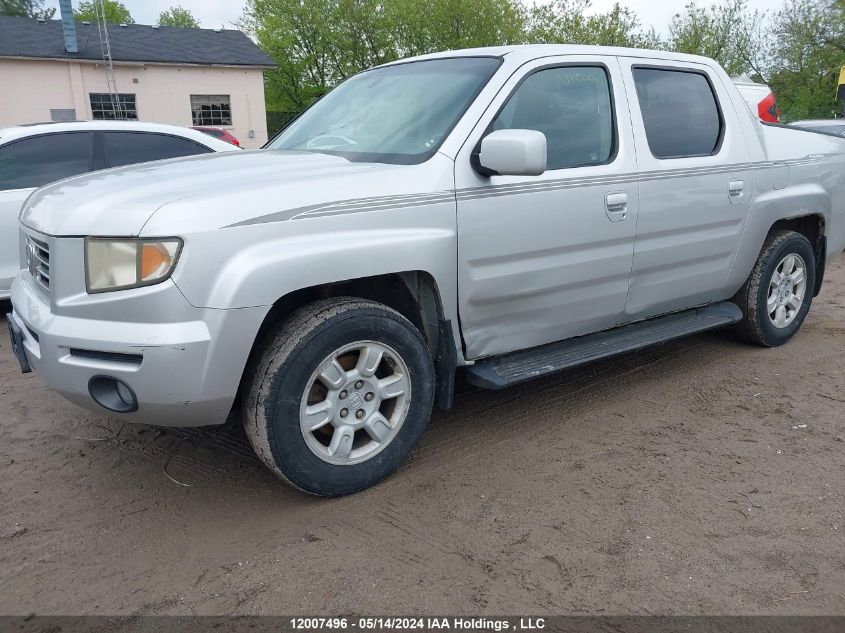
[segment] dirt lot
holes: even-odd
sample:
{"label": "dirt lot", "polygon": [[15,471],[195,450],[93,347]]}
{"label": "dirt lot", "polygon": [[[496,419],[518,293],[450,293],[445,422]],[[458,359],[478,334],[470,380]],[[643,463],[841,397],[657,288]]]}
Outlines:
{"label": "dirt lot", "polygon": [[845,614],[845,256],[833,270],[804,327],[792,344],[773,350],[748,347],[720,334],[705,335],[502,392],[464,391],[451,412],[437,414],[413,459],[388,481],[365,493],[338,500],[317,500],[287,489],[257,463],[238,426],[180,431],[124,424],[77,408],[50,391],[37,375],[20,376],[6,338],[0,340],[0,613],[19,614],[437,613],[700,614]]}

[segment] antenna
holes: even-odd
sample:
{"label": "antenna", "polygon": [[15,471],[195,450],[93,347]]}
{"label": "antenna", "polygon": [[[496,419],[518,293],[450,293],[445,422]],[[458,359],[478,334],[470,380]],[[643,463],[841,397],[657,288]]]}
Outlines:
{"label": "antenna", "polygon": [[104,4],[104,0],[94,0],[94,5],[100,40],[101,51],[107,78],[108,91],[112,104],[114,114],[116,119],[125,120],[126,118],[122,104],[119,97],[114,70]]}

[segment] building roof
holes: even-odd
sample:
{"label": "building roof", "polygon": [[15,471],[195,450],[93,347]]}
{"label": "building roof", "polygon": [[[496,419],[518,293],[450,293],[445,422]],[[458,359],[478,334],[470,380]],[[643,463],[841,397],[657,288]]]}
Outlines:
{"label": "building roof", "polygon": [[[275,66],[272,59],[241,31],[225,29],[217,30],[141,25],[134,24],[124,26],[110,24],[108,28],[112,58],[116,62],[133,62],[266,67]],[[43,22],[24,17],[0,16],[0,57],[59,59],[103,60],[97,26],[76,22],[79,53],[72,54],[65,51],[61,20],[48,20]]]}

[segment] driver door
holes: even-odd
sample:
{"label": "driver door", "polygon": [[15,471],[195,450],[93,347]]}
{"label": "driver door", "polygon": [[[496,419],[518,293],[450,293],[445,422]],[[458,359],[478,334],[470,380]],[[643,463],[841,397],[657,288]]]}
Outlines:
{"label": "driver door", "polygon": [[[456,160],[459,301],[460,317],[467,357],[473,359],[524,349],[612,327],[624,321],[638,210],[637,170],[632,129],[619,65],[615,57],[567,56],[547,58],[526,64],[510,78],[472,134]],[[488,131],[506,129],[534,129],[546,134],[548,159],[546,172],[538,176],[480,176],[471,165],[471,154]]]}

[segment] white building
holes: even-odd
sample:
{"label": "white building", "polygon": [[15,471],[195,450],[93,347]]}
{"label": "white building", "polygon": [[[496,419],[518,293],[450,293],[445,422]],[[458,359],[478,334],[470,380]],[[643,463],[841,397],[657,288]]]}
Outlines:
{"label": "white building", "polygon": [[47,121],[124,118],[186,126],[211,126],[225,129],[238,138],[243,148],[261,147],[267,140],[263,70],[274,66],[272,60],[240,31],[159,27],[144,25],[108,25],[108,32],[119,101],[117,106],[108,85],[99,32],[96,24],[57,20],[39,21],[31,18],[0,16],[0,127]]}

